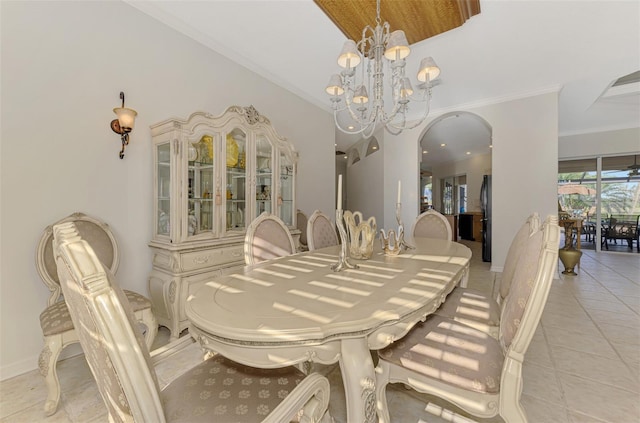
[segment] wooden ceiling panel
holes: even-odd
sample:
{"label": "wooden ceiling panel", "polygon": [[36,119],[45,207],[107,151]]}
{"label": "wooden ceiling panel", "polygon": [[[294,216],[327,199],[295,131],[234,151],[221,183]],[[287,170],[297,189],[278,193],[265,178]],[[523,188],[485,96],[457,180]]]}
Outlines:
{"label": "wooden ceiling panel", "polygon": [[[480,13],[480,0],[382,0],[380,13],[382,22],[388,21],[392,31],[399,29],[404,31],[410,45],[428,38],[458,27],[464,24],[466,20],[475,15]],[[321,9],[348,38],[357,41],[362,38],[362,30],[368,25],[375,27],[376,9],[376,0],[313,0]]]}

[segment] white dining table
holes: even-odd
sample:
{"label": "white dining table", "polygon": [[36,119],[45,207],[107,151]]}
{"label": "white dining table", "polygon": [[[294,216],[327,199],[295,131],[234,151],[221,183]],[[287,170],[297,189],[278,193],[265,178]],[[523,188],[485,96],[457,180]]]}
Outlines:
{"label": "white dining table", "polygon": [[340,246],[335,246],[276,259],[237,272],[212,279],[187,299],[186,314],[190,322],[190,333],[204,349],[254,367],[275,368],[309,361],[326,364],[339,362],[344,384],[348,422],[377,422],[374,365],[370,350],[379,350],[405,335],[414,325],[436,310],[450,292],[468,273],[471,251],[464,245],[450,241],[418,237],[414,242],[415,249],[405,251],[396,256],[385,256],[378,245],[370,260],[350,260],[360,268],[333,272],[329,266],[338,261]]}

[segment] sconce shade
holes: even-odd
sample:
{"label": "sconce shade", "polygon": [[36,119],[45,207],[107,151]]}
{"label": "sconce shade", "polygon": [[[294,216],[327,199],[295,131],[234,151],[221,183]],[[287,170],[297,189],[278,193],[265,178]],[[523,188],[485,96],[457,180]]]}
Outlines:
{"label": "sconce shade", "polygon": [[325,90],[329,95],[336,96],[341,96],[344,92],[340,75],[334,73],[330,78],[330,80]]}
{"label": "sconce shade", "polygon": [[364,85],[360,85],[355,91],[352,102],[358,104],[363,104],[368,102],[368,96],[366,88]]}
{"label": "sconce shade", "polygon": [[135,121],[135,117],[137,116],[137,112],[135,110],[128,108],[123,107],[119,108],[114,108],[113,111],[117,116],[119,123],[120,127],[123,131],[127,132],[131,132],[134,127]]}
{"label": "sconce shade", "polygon": [[338,58],[338,63],[340,67],[347,68],[353,68],[357,66],[361,61],[360,56],[355,41],[351,40],[347,40],[344,44],[342,51]]}
{"label": "sconce shade", "polygon": [[389,35],[389,39],[387,43],[386,49],[384,53],[385,57],[389,60],[396,60],[403,59],[410,54],[410,49],[404,31],[400,30],[396,30]]}
{"label": "sconce shade", "polygon": [[432,81],[438,77],[440,73],[440,68],[436,64],[432,57],[429,57],[422,59],[417,76],[417,79],[422,82],[427,82],[427,75],[429,81]]}

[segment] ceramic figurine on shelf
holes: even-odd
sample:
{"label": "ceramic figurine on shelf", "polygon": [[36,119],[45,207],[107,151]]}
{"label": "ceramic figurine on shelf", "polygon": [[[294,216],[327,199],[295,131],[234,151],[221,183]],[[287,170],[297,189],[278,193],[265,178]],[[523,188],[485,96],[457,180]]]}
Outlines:
{"label": "ceramic figurine on shelf", "polygon": [[193,211],[190,211],[188,218],[188,231],[189,235],[193,235],[196,234],[197,230],[197,221],[196,217],[193,213]]}

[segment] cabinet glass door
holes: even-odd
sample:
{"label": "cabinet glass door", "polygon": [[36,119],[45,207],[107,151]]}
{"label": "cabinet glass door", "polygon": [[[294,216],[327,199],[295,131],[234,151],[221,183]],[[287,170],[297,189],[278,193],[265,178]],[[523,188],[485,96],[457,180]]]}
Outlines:
{"label": "cabinet glass door", "polygon": [[293,206],[294,188],[293,190],[294,180],[293,174],[294,170],[292,161],[285,154],[281,153],[279,158],[280,186],[280,191],[278,201],[280,213],[279,217],[283,220],[286,225],[293,226],[293,219],[294,213]]}
{"label": "cabinet glass door", "polygon": [[157,208],[158,212],[157,221],[157,235],[169,236],[171,211],[170,203],[171,189],[171,168],[170,164],[171,150],[169,142],[157,145],[156,151],[157,157]]}
{"label": "cabinet glass door", "polygon": [[267,138],[262,135],[258,135],[256,139],[256,159],[255,163],[256,169],[256,202],[255,211],[257,216],[264,212],[272,213],[272,207],[273,171],[273,156],[272,152],[273,148],[271,143]]}
{"label": "cabinet glass door", "polygon": [[212,135],[203,135],[199,141],[192,143],[188,143],[188,176],[187,199],[188,214],[187,223],[188,236],[192,236],[205,232],[215,231],[214,220],[215,222],[214,191],[214,139]]}
{"label": "cabinet glass door", "polygon": [[246,171],[246,153],[247,145],[245,132],[236,128],[226,135],[226,147],[225,145],[226,156],[226,231],[244,231],[246,224],[246,200],[247,196]]}

